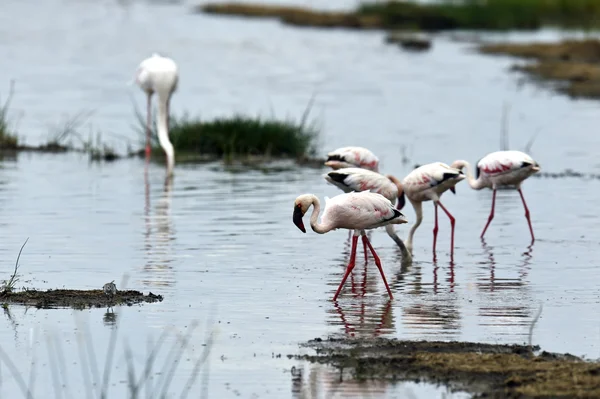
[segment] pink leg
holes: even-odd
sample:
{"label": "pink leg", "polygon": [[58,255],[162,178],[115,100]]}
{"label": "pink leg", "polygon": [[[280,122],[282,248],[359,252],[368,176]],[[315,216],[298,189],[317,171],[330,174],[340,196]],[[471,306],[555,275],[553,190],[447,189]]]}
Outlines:
{"label": "pink leg", "polygon": [[435,222],[433,232],[434,237],[433,240],[433,251],[435,257],[436,248],[437,234],[439,229],[438,224],[438,208],[437,203],[434,202],[435,216]]}
{"label": "pink leg", "polygon": [[333,301],[337,301],[336,300],[348,276],[351,272],[353,269],[355,265],[355,260],[357,245],[358,237],[359,236],[355,235],[352,238],[352,245],[350,261],[348,265],[344,276],[333,298]]}
{"label": "pink leg", "polygon": [[438,204],[447,215],[449,217],[451,226],[451,256],[453,256],[454,244],[454,239],[455,223],[455,219],[445,207],[438,200]]}
{"label": "pink leg", "polygon": [[368,260],[367,246],[366,246],[364,238],[366,238],[367,237],[363,235],[363,246],[364,254],[365,264]]}
{"label": "pink leg", "polygon": [[528,222],[532,240],[532,244],[535,240],[535,239],[531,222],[530,217],[530,213],[525,200],[521,189],[519,187],[518,191],[522,200],[525,211],[525,216]]}
{"label": "pink leg", "polygon": [[496,189],[494,187],[493,191],[492,206],[490,214],[488,218],[487,224],[485,226],[481,234],[480,238],[483,238],[484,235],[494,216],[495,206],[496,193]]}
{"label": "pink leg", "polygon": [[390,299],[394,299],[391,291],[389,287],[383,271],[380,259],[379,258],[365,234],[363,233],[362,237],[363,243],[367,243],[366,244],[369,248],[371,252],[382,277],[384,284],[390,297]]}
{"label": "pink leg", "polygon": [[147,161],[150,157],[151,149],[150,140],[151,142],[151,121],[152,123],[151,116],[151,94],[147,94],[147,116],[146,137],[146,143],[145,154]]}

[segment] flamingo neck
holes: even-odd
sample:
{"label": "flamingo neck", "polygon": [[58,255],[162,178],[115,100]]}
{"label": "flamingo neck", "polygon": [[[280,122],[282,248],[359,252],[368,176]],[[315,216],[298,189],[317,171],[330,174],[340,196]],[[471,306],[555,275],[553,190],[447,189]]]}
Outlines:
{"label": "flamingo neck", "polygon": [[158,114],[157,127],[159,143],[165,152],[167,160],[167,172],[168,176],[172,176],[175,162],[174,155],[174,148],[169,138],[168,125],[168,119],[170,94],[168,94],[157,91],[158,96]]}
{"label": "flamingo neck", "polygon": [[423,217],[422,208],[422,202],[411,202],[416,214],[416,221],[409,231],[408,238],[406,242],[406,246],[408,250],[412,252],[413,246],[413,238],[416,231],[422,222]]}
{"label": "flamingo neck", "polygon": [[473,172],[470,163],[466,161],[462,161],[466,170],[467,180],[470,187],[476,190],[480,190],[484,187],[483,182],[481,178],[477,179],[473,176]]}
{"label": "flamingo neck", "polygon": [[310,219],[310,224],[313,231],[320,234],[324,234],[332,230],[326,225],[318,222],[318,218],[320,211],[320,202],[317,197],[313,195],[311,199],[312,199],[313,210]]}

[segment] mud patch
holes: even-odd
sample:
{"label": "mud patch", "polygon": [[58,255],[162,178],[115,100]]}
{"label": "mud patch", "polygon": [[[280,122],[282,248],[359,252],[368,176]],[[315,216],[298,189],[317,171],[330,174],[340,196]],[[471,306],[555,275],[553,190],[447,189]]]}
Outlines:
{"label": "mud patch", "polygon": [[563,398],[583,398],[600,397],[600,363],[585,361],[572,355],[543,352],[537,354],[540,348],[521,345],[499,345],[459,342],[405,341],[382,339],[359,340],[351,339],[317,339],[301,345],[315,350],[317,355],[294,355],[297,359],[332,365],[340,370],[341,374],[357,380],[374,379],[396,381],[430,382],[445,385],[456,391],[466,391],[478,397],[495,398],[540,398],[544,397]]}
{"label": "mud patch", "polygon": [[76,309],[95,308],[118,306],[131,306],[135,304],[161,302],[164,298],[160,295],[156,295],[151,292],[147,295],[135,290],[118,291],[111,297],[107,296],[103,290],[67,290],[59,289],[55,290],[40,291],[36,290],[27,290],[16,292],[9,292],[0,294],[0,302],[5,306],[8,304],[16,304],[36,307],[45,309],[70,307]]}
{"label": "mud patch", "polygon": [[487,44],[480,47],[479,51],[486,54],[509,55],[535,61],[524,65],[513,65],[513,70],[523,72],[543,82],[547,82],[551,87],[574,98],[585,98],[596,99],[600,98],[600,67],[598,63],[600,59],[600,40],[595,39],[567,40],[556,43],[511,43]]}

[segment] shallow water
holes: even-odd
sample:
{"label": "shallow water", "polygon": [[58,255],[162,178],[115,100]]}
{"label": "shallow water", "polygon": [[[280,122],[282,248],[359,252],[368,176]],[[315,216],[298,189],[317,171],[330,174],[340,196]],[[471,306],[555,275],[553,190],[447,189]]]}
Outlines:
{"label": "shallow water", "polygon": [[[138,374],[143,366],[149,336],[156,340],[163,330],[190,331],[194,319],[200,323],[170,386],[177,395],[182,390],[209,331],[216,330],[207,374],[201,376],[191,392],[197,397],[204,378],[209,397],[404,397],[444,397],[447,389],[418,384],[341,384],[334,370],[289,359],[285,355],[306,352],[298,344],[311,338],[343,335],[478,341],[496,343],[528,342],[530,323],[543,303],[543,311],[533,331],[533,342],[545,349],[596,358],[600,355],[598,239],[597,201],[600,182],[577,179],[530,179],[524,186],[537,239],[532,247],[517,192],[499,192],[496,215],[483,244],[478,238],[490,208],[490,191],[473,192],[464,182],[442,200],[457,219],[455,262],[448,257],[449,223],[441,213],[437,261],[432,261],[433,208],[425,203],[425,219],[416,236],[415,263],[402,266],[399,252],[382,229],[370,234],[396,298],[390,305],[371,257],[366,269],[359,263],[337,305],[331,302],[348,258],[347,231],[304,235],[290,222],[294,197],[309,191],[321,197],[339,194],[320,177],[326,170],[298,169],[274,173],[251,171],[233,173],[218,164],[177,166],[173,185],[164,187],[164,165],[151,164],[146,175],[142,159],[97,164],[80,155],[21,154],[0,160],[0,259],[7,274],[25,237],[31,237],[21,257],[22,287],[95,289],[114,279],[119,289],[126,287],[164,295],[163,303],[105,311],[40,310],[11,306],[0,334],[3,349],[28,381],[31,359],[37,359],[36,397],[55,384],[45,364],[52,365],[53,336],[62,344],[70,393],[76,397],[84,391],[77,337],[84,333],[92,340],[101,366],[116,322],[119,326],[110,393],[118,396],[126,390],[125,338],[131,344]],[[537,133],[531,153],[547,172],[569,169],[598,173],[600,138],[595,134],[600,118],[596,102],[575,101],[529,84],[519,86],[508,70],[514,59],[476,55],[467,44],[442,37],[430,53],[410,54],[383,44],[383,33],[293,29],[276,23],[194,15],[185,3],[50,0],[38,5],[9,0],[0,16],[0,56],[6,81],[17,80],[13,107],[20,134],[31,144],[43,142],[51,129],[82,110],[94,111],[81,132],[101,131],[103,140],[124,149],[127,141],[138,144],[131,99],[142,108],[145,98],[135,86],[126,86],[141,59],[158,50],[178,60],[182,84],[173,99],[173,112],[215,116],[241,112],[300,116],[313,94],[317,94],[314,110],[323,127],[322,151],[346,145],[365,145],[379,155],[383,171],[404,177],[416,163],[465,159],[473,162],[498,147],[502,105],[510,103],[510,142],[519,150]],[[7,367],[0,368],[2,397],[20,392]],[[157,369],[163,366],[166,355],[160,355]],[[414,212],[407,207],[405,214],[414,221]],[[404,237],[409,227],[396,228]],[[542,39],[557,34],[544,31]]]}

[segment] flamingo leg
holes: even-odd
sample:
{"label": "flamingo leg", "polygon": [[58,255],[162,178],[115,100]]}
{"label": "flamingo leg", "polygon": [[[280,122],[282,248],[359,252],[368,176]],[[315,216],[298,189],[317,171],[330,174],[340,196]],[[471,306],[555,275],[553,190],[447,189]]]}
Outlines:
{"label": "flamingo leg", "polygon": [[454,245],[454,239],[455,223],[455,219],[451,213],[438,201],[438,203],[437,203],[447,215],[449,217],[451,226],[451,256],[453,255]]}
{"label": "flamingo leg", "polygon": [[483,238],[484,235],[493,218],[494,218],[495,206],[496,193],[496,189],[494,187],[493,189],[492,206],[491,211],[489,215],[488,220],[481,234],[480,238]]}
{"label": "flamingo leg", "polygon": [[433,232],[433,237],[434,235],[433,242],[433,252],[435,255],[436,250],[436,246],[438,230],[439,230],[438,223],[438,203],[436,202],[434,202],[435,216],[435,222]]}
{"label": "flamingo leg", "polygon": [[367,237],[365,236],[363,231],[362,239],[364,243],[368,246],[372,254],[376,264],[379,270],[385,286],[390,297],[390,299],[393,299],[393,296],[386,279],[382,268],[381,262],[379,258]]}
{"label": "flamingo leg", "polygon": [[363,246],[364,254],[365,264],[368,260],[367,246],[366,246],[364,238],[366,238],[364,230],[362,232],[363,242]]}
{"label": "flamingo leg", "polygon": [[146,132],[146,143],[145,154],[147,161],[150,157],[151,151],[151,147],[150,143],[151,139],[151,94],[147,94],[147,111]]}
{"label": "flamingo leg", "polygon": [[337,301],[336,300],[348,276],[351,272],[353,269],[355,265],[355,261],[357,245],[358,237],[358,236],[355,231],[355,233],[352,238],[352,245],[350,261],[348,265],[344,276],[333,298],[333,301]]}
{"label": "flamingo leg", "polygon": [[525,211],[525,216],[528,222],[532,240],[532,244],[535,240],[535,239],[532,226],[530,217],[530,213],[525,200],[521,189],[519,187],[518,191],[522,200]]}

